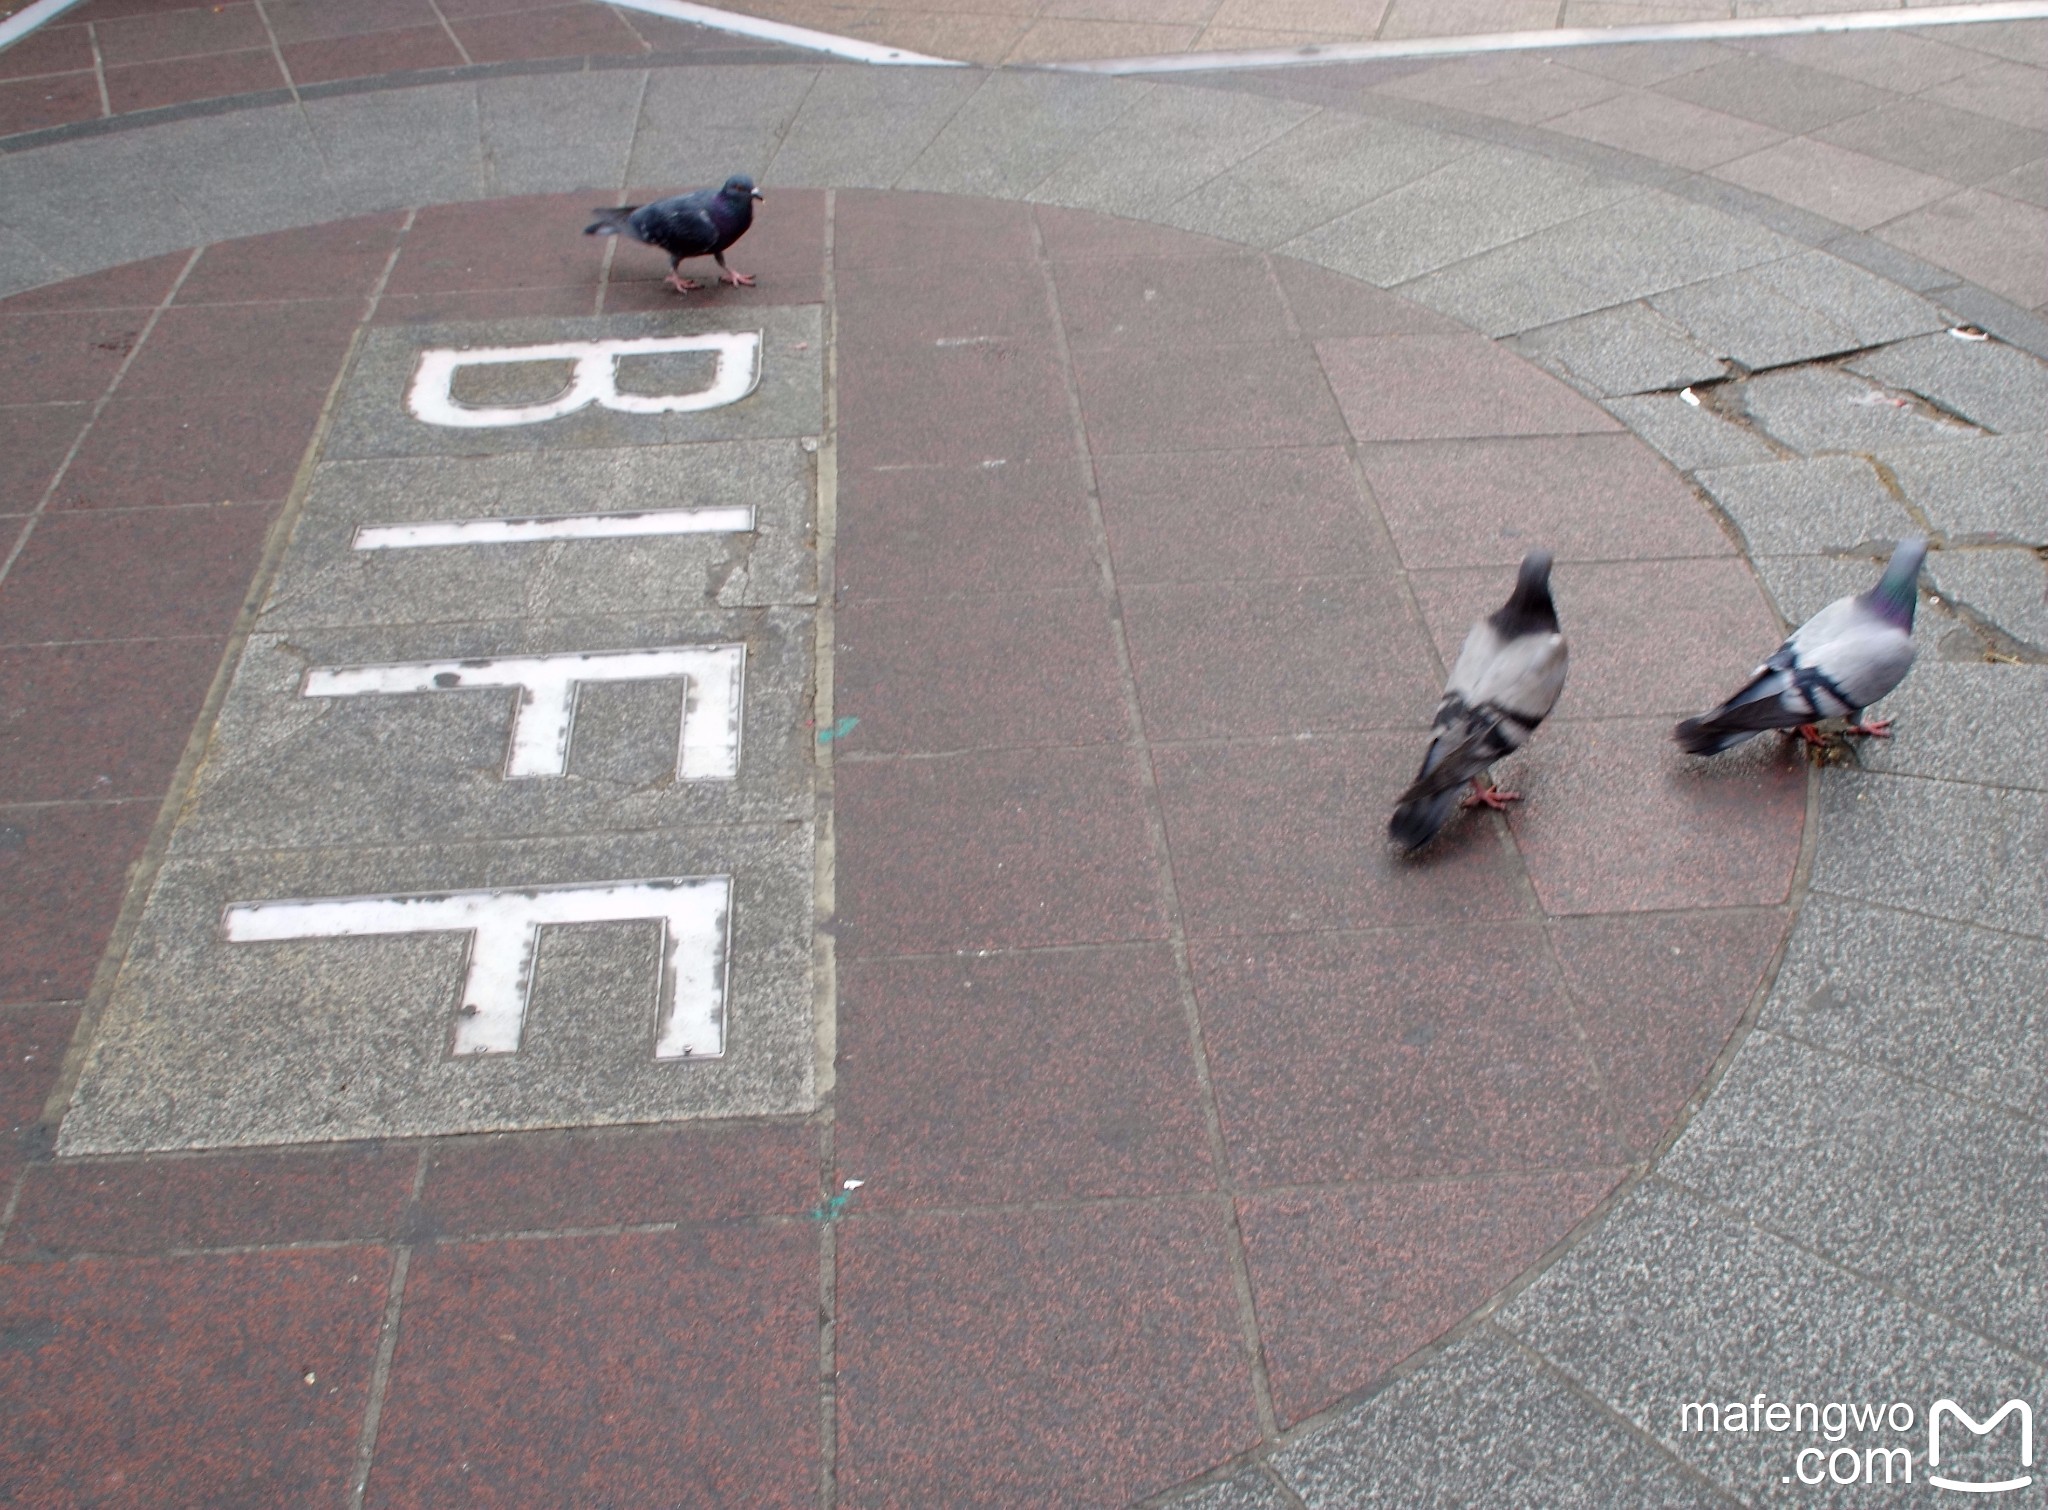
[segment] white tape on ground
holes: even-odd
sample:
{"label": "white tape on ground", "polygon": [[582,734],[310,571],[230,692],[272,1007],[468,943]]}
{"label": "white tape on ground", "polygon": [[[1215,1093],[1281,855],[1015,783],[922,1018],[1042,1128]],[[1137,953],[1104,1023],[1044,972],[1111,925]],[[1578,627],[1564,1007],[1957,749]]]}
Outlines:
{"label": "white tape on ground", "polygon": [[900,66],[959,67],[964,64],[882,44],[864,42],[798,26],[696,4],[689,0],[610,0],[614,5],[695,25],[869,63]]}
{"label": "white tape on ground", "polygon": [[0,49],[4,49],[60,14],[78,4],[82,0],[35,0],[35,2],[9,18],[0,21]]}

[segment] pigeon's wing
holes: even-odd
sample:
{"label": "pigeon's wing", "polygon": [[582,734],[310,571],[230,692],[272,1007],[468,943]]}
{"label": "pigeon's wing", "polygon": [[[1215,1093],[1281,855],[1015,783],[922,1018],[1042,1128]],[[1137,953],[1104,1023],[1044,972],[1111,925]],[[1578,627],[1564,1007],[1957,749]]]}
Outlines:
{"label": "pigeon's wing", "polygon": [[1821,681],[1847,705],[1846,712],[1858,713],[1896,688],[1910,669],[1917,654],[1909,632],[1876,614],[1859,614],[1836,637],[1805,649],[1800,656]]}
{"label": "pigeon's wing", "polygon": [[1690,754],[1716,754],[1768,730],[1793,728],[1856,711],[1825,669],[1821,648],[1835,644],[1852,631],[1859,616],[1854,597],[1833,601],[1796,630],[1731,698],[1705,716],[1680,722],[1673,736]]}
{"label": "pigeon's wing", "polygon": [[630,221],[633,236],[645,243],[659,247],[677,259],[705,255],[722,248],[720,229],[698,192],[647,205],[635,212]]}

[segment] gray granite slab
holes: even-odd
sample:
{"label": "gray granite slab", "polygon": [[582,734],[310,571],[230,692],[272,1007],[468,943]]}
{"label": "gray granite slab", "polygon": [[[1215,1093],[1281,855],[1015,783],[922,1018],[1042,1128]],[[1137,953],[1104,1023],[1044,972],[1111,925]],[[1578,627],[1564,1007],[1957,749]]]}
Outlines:
{"label": "gray granite slab", "polygon": [[[362,340],[322,453],[329,459],[538,451],[549,448],[603,448],[709,440],[815,436],[824,429],[822,316],[816,305],[750,305],[724,308],[582,318],[476,321],[373,329]],[[593,404],[549,421],[480,429],[425,424],[406,411],[405,400],[421,352],[426,350],[496,348],[570,341],[698,334],[712,331],[759,331],[762,345],[759,384],[750,395],[724,407],[695,413],[635,414]],[[508,376],[525,387],[475,398],[458,388],[457,397],[470,402],[514,405],[543,403],[568,383],[570,366],[566,359]],[[710,359],[692,357],[676,371],[648,375],[653,392],[690,392],[711,382]],[[629,363],[621,366],[620,387],[635,386]]]}
{"label": "gray granite slab", "polygon": [[1682,472],[1706,467],[1736,466],[1771,461],[1778,455],[1764,439],[1702,405],[1688,404],[1677,394],[1650,394],[1605,400],[1605,407],[1641,438],[1665,456]]}
{"label": "gray granite slab", "polygon": [[774,184],[885,188],[891,186],[982,84],[978,73],[968,69],[882,68],[849,65],[824,67],[766,167],[764,182]]}
{"label": "gray granite slab", "polygon": [[1832,73],[1765,56],[1745,54],[1652,86],[1659,93],[1797,135],[1900,99],[1899,94]]}
{"label": "gray granite slab", "polygon": [[[471,844],[195,856],[170,859],[161,871],[62,1126],[63,1154],[276,1144],[803,1112],[812,1104],[812,828],[802,823]],[[465,934],[444,932],[230,944],[220,933],[225,908],[253,901],[407,894],[707,875],[732,876],[726,1052],[719,1060],[655,1060],[652,1051],[660,973],[656,924],[620,923],[543,929],[521,1044],[517,1053],[451,1056],[468,948]]]}
{"label": "gray granite slab", "polygon": [[1227,1476],[1210,1481],[1189,1490],[1146,1502],[1163,1510],[1170,1506],[1174,1510],[1298,1510],[1298,1502],[1275,1482],[1266,1469],[1249,1466]]}
{"label": "gray granite slab", "polygon": [[1883,450],[1878,457],[1892,469],[1908,497],[1943,530],[1952,536],[2022,544],[2032,547],[2048,546],[2048,433],[1975,438],[1959,443]]}
{"label": "gray granite slab", "polygon": [[1852,902],[1822,894],[1806,901],[1762,1016],[1761,1025],[1848,1058],[1871,1063],[1979,1102],[1997,1104],[2038,1120],[2048,1108],[2048,996],[2040,987],[2048,977],[2048,942]]}
{"label": "gray granite slab", "polygon": [[1752,421],[1780,442],[1807,455],[1834,452],[1869,453],[1896,446],[1918,446],[1967,438],[1981,433],[1958,422],[1923,413],[1909,402],[1900,402],[1877,385],[1838,368],[1804,367],[1759,375],[1740,385],[1739,398]]}
{"label": "gray granite slab", "polygon": [[[1887,551],[1873,552],[1869,557],[1755,556],[1752,563],[1787,626],[1797,626],[1834,600],[1865,591],[1879,578]],[[1944,628],[1954,622],[1929,613],[1924,595],[1914,630],[1921,654],[1931,654]],[[1772,646],[1759,647],[1759,661]]]}
{"label": "gray granite slab", "polygon": [[1965,341],[1943,331],[1862,355],[1846,364],[1850,369],[1896,389],[1910,391],[1988,430],[2001,433],[2048,430],[2048,363],[1998,341]]}
{"label": "gray granite slab", "polygon": [[1595,396],[1610,396],[1679,388],[1725,376],[1725,364],[1642,303],[1629,303],[1521,334],[1510,343],[1516,350]]}
{"label": "gray granite slab", "polygon": [[38,150],[0,156],[0,224],[53,260],[60,258],[80,274],[207,241],[204,228],[163,181],[156,139],[146,128],[110,141],[63,141]]}
{"label": "gray granite slab", "polygon": [[1895,541],[1915,532],[1915,520],[1883,486],[1871,463],[1858,456],[1827,456],[1736,467],[1702,469],[1695,474],[1700,484],[1738,526],[1752,555],[1811,554]]}
{"label": "gray granite slab", "polygon": [[2023,645],[2048,654],[2048,561],[2034,551],[2011,549],[1946,551],[1939,557],[1939,571],[1933,578],[1944,595],[1959,602]]}
{"label": "gray granite slab", "polygon": [[1313,106],[1252,96],[1173,89],[1148,93],[1036,185],[1026,196],[1035,201],[1141,219],[1161,211],[1317,113]]}
{"label": "gray granite slab", "polygon": [[1868,112],[1831,123],[1812,132],[1814,138],[1959,183],[1976,184],[2022,164],[2048,155],[2048,132],[2028,128],[1919,97],[1891,102]]}
{"label": "gray granite slab", "polygon": [[749,65],[655,70],[650,74],[627,171],[628,187],[677,190],[719,182],[738,172],[761,178],[783,134],[818,74],[811,68],[770,65]]}
{"label": "gray granite slab", "polygon": [[2038,1302],[2048,1287],[2048,1129],[2039,1120],[1980,1105],[1767,1032],[1748,1039],[1727,1074],[1660,1167],[1661,1176],[1894,1290],[1898,1294],[2037,1357],[2048,1351],[2048,1315]]}
{"label": "gray granite slab", "polygon": [[1817,891],[2039,937],[2048,937],[2048,872],[2039,861],[2048,851],[2048,795],[1967,784],[1851,771],[1834,771],[1822,782],[1820,820],[1829,839],[1816,856],[1812,883]]}
{"label": "gray granite slab", "polygon": [[1641,1510],[1723,1503],[1721,1496],[1640,1435],[1497,1334],[1482,1330],[1451,1345],[1429,1364],[1325,1428],[1274,1456],[1275,1467],[1311,1510],[1424,1510],[1454,1510],[1481,1505],[1517,1510]]}
{"label": "gray granite slab", "polygon": [[1956,660],[1942,650],[1937,619],[1919,627],[1920,655],[1906,681],[1882,701],[1878,714],[1896,721],[1892,739],[1861,741],[1858,760],[1866,770],[1973,782],[2025,790],[2048,791],[2048,667]]}
{"label": "gray granite slab", "polygon": [[1753,370],[1826,356],[1940,329],[1947,323],[1938,308],[1918,295],[1827,253],[1806,252],[1659,294],[1650,303],[1713,352]]}
{"label": "gray granite slab", "polygon": [[626,171],[647,72],[621,69],[589,74],[513,74],[479,80],[476,85],[487,194],[494,196],[546,193],[582,186],[613,193],[626,187]]}
{"label": "gray granite slab", "polygon": [[[75,275],[70,264],[60,261],[36,242],[0,219],[0,298]],[[5,202],[0,202],[0,218],[6,215]]]}
{"label": "gray granite slab", "polygon": [[[116,138],[94,157],[94,173],[108,171],[123,158],[130,158],[189,213],[206,242],[265,232],[280,223],[315,224],[354,214],[347,189],[337,184],[326,152],[298,110],[282,105],[167,123],[149,128],[147,143]],[[345,162],[339,166],[344,186],[350,169]]]}
{"label": "gray granite slab", "polygon": [[1141,102],[1154,86],[1120,80],[1042,73],[997,71],[982,75],[982,84],[895,183],[897,188],[1020,198]]}
{"label": "gray granite slab", "polygon": [[336,206],[330,218],[404,206],[470,200],[482,195],[486,188],[476,84],[466,81],[360,95],[342,94],[305,100],[303,104]]}

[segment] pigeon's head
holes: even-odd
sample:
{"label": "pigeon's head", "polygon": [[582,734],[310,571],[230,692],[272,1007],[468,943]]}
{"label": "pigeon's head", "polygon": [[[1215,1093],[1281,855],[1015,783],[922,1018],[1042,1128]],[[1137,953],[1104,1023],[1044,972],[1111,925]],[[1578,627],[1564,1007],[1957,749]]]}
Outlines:
{"label": "pigeon's head", "polygon": [[1521,564],[1514,589],[1505,605],[1493,618],[1502,631],[1509,636],[1545,630],[1556,632],[1558,623],[1549,585],[1552,557],[1549,552],[1539,550],[1528,553]]}
{"label": "pigeon's head", "polygon": [[1918,576],[1927,551],[1927,539],[1915,536],[1899,541],[1880,580],[1863,597],[1863,601],[1889,621],[1910,632],[1913,625],[1916,605]]}
{"label": "pigeon's head", "polygon": [[765,198],[756,187],[754,182],[747,174],[732,175],[724,184],[721,191],[725,197],[740,200],[761,200]]}

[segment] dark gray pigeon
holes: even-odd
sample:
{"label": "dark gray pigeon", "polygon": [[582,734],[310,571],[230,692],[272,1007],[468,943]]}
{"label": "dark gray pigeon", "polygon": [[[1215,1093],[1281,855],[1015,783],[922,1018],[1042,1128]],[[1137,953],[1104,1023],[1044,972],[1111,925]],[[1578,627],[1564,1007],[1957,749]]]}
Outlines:
{"label": "dark gray pigeon", "polygon": [[1503,607],[1471,626],[1434,719],[1431,743],[1416,778],[1400,797],[1389,825],[1389,836],[1406,851],[1417,850],[1434,837],[1451,815],[1459,788],[1470,781],[1474,792],[1466,804],[1500,808],[1519,797],[1480,781],[1490,766],[1521,746],[1553,708],[1566,680],[1568,654],[1548,585],[1552,559],[1548,552],[1532,552],[1523,560],[1513,592]]}
{"label": "dark gray pigeon", "polygon": [[721,269],[723,280],[735,286],[754,286],[755,279],[727,266],[724,253],[750,228],[754,201],[764,198],[747,175],[733,175],[719,189],[699,189],[642,206],[596,209],[596,220],[585,229],[586,235],[613,236],[622,234],[669,253],[672,268],[667,283],[682,293],[702,286],[679,275],[680,260],[709,254]]}
{"label": "dark gray pigeon", "polygon": [[1917,599],[1917,578],[1928,547],[1925,538],[1911,537],[1898,543],[1878,584],[1862,594],[1835,600],[1799,627],[1755,673],[1742,690],[1711,713],[1678,723],[1673,738],[1692,755],[1715,755],[1770,729],[1795,729],[1811,744],[1823,743],[1817,724],[1824,719],[1856,717],[1847,733],[1889,737],[1890,720],[1862,721],[1863,710],[1893,690],[1905,677],[1917,654],[1911,638]]}

